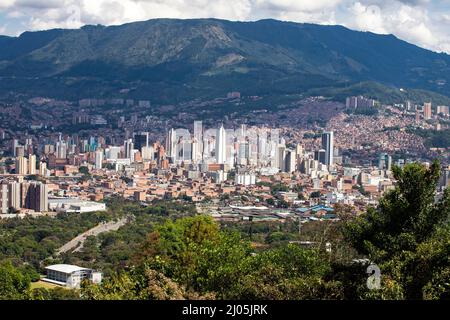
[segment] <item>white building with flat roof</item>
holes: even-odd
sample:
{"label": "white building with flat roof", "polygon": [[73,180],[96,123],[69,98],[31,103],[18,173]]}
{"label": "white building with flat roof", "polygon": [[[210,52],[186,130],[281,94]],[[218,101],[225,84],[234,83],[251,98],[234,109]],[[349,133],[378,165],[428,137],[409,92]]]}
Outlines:
{"label": "white building with flat roof", "polygon": [[106,204],[97,202],[89,201],[82,200],[77,198],[50,198],[48,201],[49,210],[58,212],[73,213],[98,212],[96,211],[106,211]]}
{"label": "white building with flat roof", "polygon": [[82,281],[86,279],[94,283],[101,283],[102,279],[102,273],[96,271],[92,269],[84,268],[73,265],[61,264],[52,265],[45,268],[46,272],[46,278],[43,279],[43,281],[71,288],[80,288]]}

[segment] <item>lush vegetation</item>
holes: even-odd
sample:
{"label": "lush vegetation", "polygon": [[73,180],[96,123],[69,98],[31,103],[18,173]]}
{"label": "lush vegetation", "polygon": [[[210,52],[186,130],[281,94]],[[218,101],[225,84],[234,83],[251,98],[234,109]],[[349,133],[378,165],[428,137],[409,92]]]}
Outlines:
{"label": "lush vegetation", "polygon": [[448,148],[450,145],[450,129],[440,131],[434,130],[415,129],[409,131],[416,134],[426,139],[426,144],[428,147],[443,148]]}
{"label": "lush vegetation", "polygon": [[[25,263],[11,262],[12,255],[0,265],[0,297],[7,299],[262,299],[448,299],[450,295],[450,266],[448,258],[450,254],[450,193],[448,189],[436,202],[436,189],[439,178],[440,167],[437,162],[427,168],[419,164],[408,164],[402,169],[395,167],[393,173],[398,182],[395,189],[386,193],[377,208],[371,208],[363,215],[353,218],[351,209],[344,206],[336,207],[342,222],[315,222],[299,226],[296,221],[224,223],[220,225],[209,217],[195,214],[195,207],[179,202],[160,202],[146,208],[132,202],[114,200],[116,215],[132,213],[135,220],[119,230],[90,239],[81,253],[71,253],[61,258],[65,261],[104,269],[106,277],[101,286],[85,282],[80,291],[72,291],[42,288],[30,289],[30,283],[36,276]],[[377,290],[370,290],[367,285],[367,263],[377,264],[381,271],[381,287]],[[301,241],[309,241],[306,247]]]}

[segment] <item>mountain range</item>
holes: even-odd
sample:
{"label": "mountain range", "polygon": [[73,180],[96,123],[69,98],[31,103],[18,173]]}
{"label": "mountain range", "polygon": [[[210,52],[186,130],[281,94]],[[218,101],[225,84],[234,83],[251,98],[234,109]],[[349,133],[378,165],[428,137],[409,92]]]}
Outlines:
{"label": "mountain range", "polygon": [[253,22],[236,22],[213,19],[178,20],[174,19],[155,19],[116,26],[88,26],[72,30],[57,29],[37,32],[26,32],[18,37],[0,36],[0,94],[21,93],[68,98],[123,96],[138,98],[147,98],[160,103],[180,101],[197,97],[219,96],[231,91],[239,91],[246,95],[274,95],[300,93],[318,93],[322,91],[331,95],[371,92],[375,96],[388,92],[397,92],[401,88],[415,92],[418,88],[432,99],[445,100],[450,94],[450,55],[432,52],[401,40],[394,36],[354,31],[341,26],[331,26],[264,20]]}

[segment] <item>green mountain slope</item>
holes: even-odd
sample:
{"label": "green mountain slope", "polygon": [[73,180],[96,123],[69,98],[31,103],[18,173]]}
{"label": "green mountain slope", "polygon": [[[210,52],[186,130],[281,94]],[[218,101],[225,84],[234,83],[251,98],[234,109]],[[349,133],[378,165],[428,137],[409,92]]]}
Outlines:
{"label": "green mountain slope", "polygon": [[16,38],[0,37],[0,93],[18,91],[37,94],[73,96],[96,96],[117,95],[120,89],[129,88],[134,97],[148,97],[157,101],[182,100],[189,97],[222,94],[231,90],[237,90],[247,94],[278,94],[309,91],[324,88],[339,88],[366,81],[377,82],[392,88],[401,87],[433,91],[450,96],[450,56],[429,51],[400,40],[393,36],[353,31],[340,26],[326,26],[266,20],[254,22],[234,22],[212,19],[179,20],[167,19],[157,19],[118,26],[87,26],[77,30],[54,30],[39,32],[28,32]]}

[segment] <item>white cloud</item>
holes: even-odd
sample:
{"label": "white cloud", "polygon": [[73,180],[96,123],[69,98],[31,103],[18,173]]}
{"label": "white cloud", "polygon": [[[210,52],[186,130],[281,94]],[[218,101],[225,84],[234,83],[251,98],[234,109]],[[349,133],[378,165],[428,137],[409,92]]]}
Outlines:
{"label": "white cloud", "polygon": [[265,18],[325,24],[341,24],[354,29],[386,34],[391,33],[407,41],[438,51],[444,50],[450,53],[450,7],[443,5],[444,1],[418,0],[119,0],[0,0],[0,24],[8,24],[9,28],[0,30],[1,34],[7,31],[13,34],[26,29],[38,30],[58,27],[65,28],[76,28],[86,24],[99,24],[110,25],[154,18],[205,18],[210,17],[234,20],[255,20]]}

